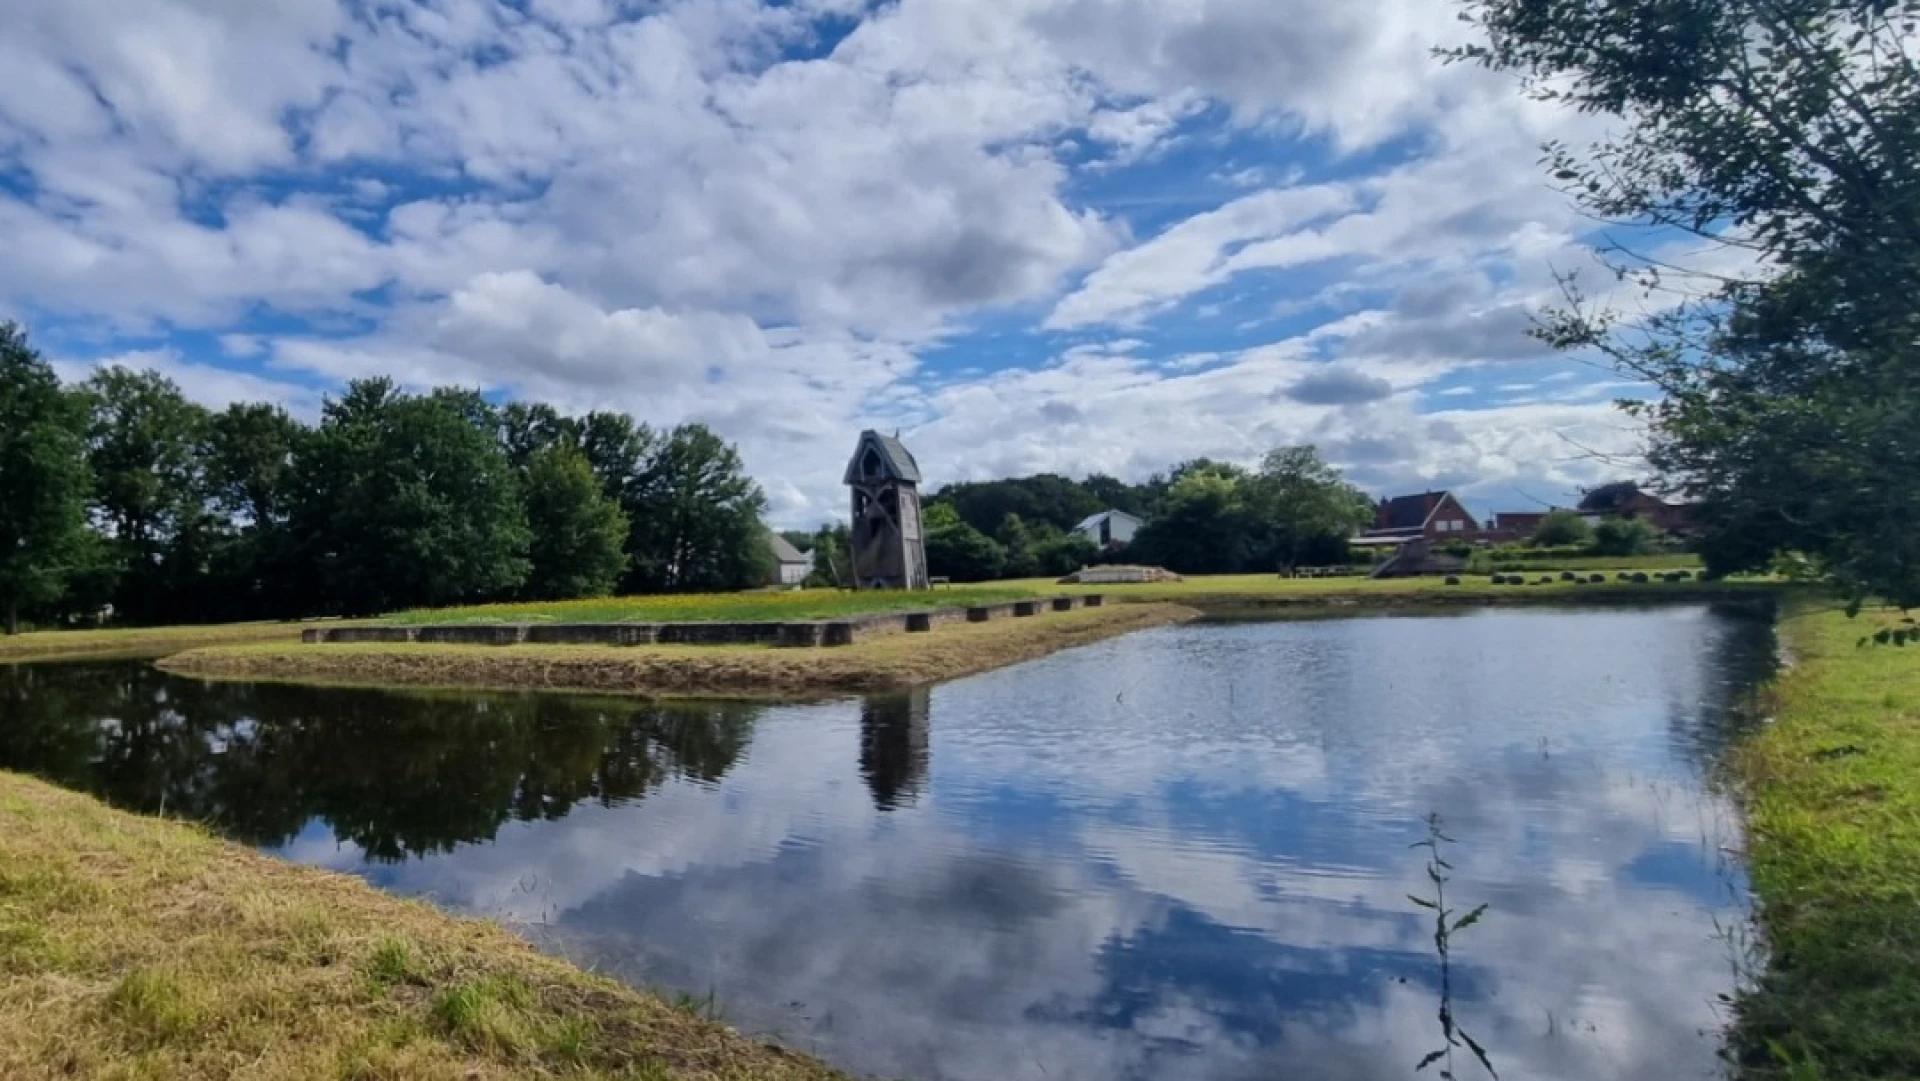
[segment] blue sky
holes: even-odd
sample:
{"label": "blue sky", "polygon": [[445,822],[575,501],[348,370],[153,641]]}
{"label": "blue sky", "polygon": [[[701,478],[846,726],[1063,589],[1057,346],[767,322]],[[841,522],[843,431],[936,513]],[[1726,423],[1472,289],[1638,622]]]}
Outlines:
{"label": "blue sky", "polygon": [[411,386],[457,383],[575,408],[622,408],[658,425],[702,420],[739,443],[782,525],[840,514],[839,469],[861,426],[900,428],[934,483],[1047,470],[1140,478],[1197,455],[1251,462],[1272,446],[1311,441],[1378,495],[1450,485],[1482,512],[1566,501],[1581,486],[1631,472],[1639,433],[1609,403],[1637,389],[1591,363],[1547,354],[1524,334],[1531,314],[1555,298],[1554,272],[1592,267],[1585,222],[1546,183],[1537,161],[1542,140],[1591,137],[1595,123],[1528,101],[1506,80],[1431,57],[1464,32],[1450,0],[578,0],[23,0],[0,12],[0,227],[11,245],[0,274],[0,316],[20,319],[69,378],[109,362],[158,368],[206,403],[271,398],[306,416],[348,378],[385,373]]}

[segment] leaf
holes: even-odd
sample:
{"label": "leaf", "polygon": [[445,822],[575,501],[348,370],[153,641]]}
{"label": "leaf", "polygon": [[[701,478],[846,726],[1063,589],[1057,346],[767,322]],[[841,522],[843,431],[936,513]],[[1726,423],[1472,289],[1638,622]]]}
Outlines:
{"label": "leaf", "polygon": [[1407,897],[1413,903],[1421,907],[1432,910],[1437,910],[1438,906],[1432,901],[1427,900],[1408,893]]}
{"label": "leaf", "polygon": [[1476,923],[1487,910],[1488,904],[1482,903],[1453,924],[1450,933],[1456,933]]}
{"label": "leaf", "polygon": [[1445,1048],[1428,1053],[1417,1065],[1416,1072],[1422,1071],[1443,1057],[1446,1052]]}

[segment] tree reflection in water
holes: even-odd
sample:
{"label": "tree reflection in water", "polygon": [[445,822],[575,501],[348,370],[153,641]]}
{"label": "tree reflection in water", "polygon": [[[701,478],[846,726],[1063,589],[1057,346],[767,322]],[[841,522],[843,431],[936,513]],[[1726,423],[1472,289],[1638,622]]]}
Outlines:
{"label": "tree reflection in water", "polygon": [[0,767],[36,774],[128,809],[207,822],[238,841],[267,846],[287,843],[315,817],[327,821],[338,840],[359,846],[371,860],[396,861],[491,839],[504,822],[560,818],[584,800],[609,805],[638,799],[671,777],[717,782],[742,755],[761,707],[746,703],[664,704],[614,698],[577,698],[528,694],[418,693],[258,684],[204,683],[172,678],[140,662],[0,667]]}

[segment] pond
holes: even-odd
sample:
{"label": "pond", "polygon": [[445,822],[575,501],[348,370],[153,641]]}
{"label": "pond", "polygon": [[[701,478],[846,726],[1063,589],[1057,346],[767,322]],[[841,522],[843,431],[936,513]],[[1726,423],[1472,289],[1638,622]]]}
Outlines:
{"label": "pond", "polygon": [[409,693],[190,682],[130,661],[0,667],[0,767],[33,772],[136,810],[193,818],[291,859],[356,873],[386,889],[509,920],[545,946],[627,979],[708,1000],[725,1019],[865,1074],[938,1079],[1404,1079],[1439,1041],[1440,973],[1430,914],[1409,898],[1432,896],[1421,841],[1431,812],[1445,823],[1449,905],[1490,907],[1450,948],[1452,1010],[1505,1078],[1712,1078],[1748,904],[1736,814],[1712,774],[1773,648],[1766,624],[1697,607],[1194,624],[1148,631],[908,695],[798,705],[686,704],[525,694]]}

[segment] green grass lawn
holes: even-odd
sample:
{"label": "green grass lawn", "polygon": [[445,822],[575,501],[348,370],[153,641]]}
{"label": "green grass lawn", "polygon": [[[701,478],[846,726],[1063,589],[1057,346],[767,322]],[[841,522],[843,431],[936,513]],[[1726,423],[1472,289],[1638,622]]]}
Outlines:
{"label": "green grass lawn", "polygon": [[1703,565],[1697,554],[1685,552],[1669,552],[1657,554],[1619,557],[1599,556],[1544,558],[1486,553],[1476,553],[1469,565],[1477,574],[1495,571],[1556,571],[1565,570],[1582,571],[1605,570],[1697,570]]}
{"label": "green grass lawn", "polygon": [[1920,647],[1858,646],[1860,637],[1892,622],[1887,614],[1853,619],[1828,609],[1794,615],[1781,628],[1795,664],[1775,685],[1776,719],[1741,748],[1735,766],[1746,793],[1751,873],[1772,962],[1755,988],[1740,999],[1734,1044],[1748,1077],[1834,1081],[1920,1077]]}
{"label": "green grass lawn", "polygon": [[1049,583],[999,583],[920,592],[811,590],[635,596],[556,602],[533,602],[405,611],[389,617],[390,621],[404,623],[555,621],[582,622],[765,621],[821,619],[869,613],[943,606],[985,605],[1030,598],[1043,589],[1061,592]]}
{"label": "green grass lawn", "polygon": [[[410,623],[553,621],[597,622],[748,621],[823,619],[883,611],[999,603],[1044,595],[1099,593],[1118,599],[1170,600],[1237,597],[1253,598],[1417,594],[1442,591],[1450,593],[1521,592],[1523,587],[1493,586],[1485,575],[1467,575],[1453,587],[1439,577],[1376,580],[1360,577],[1293,579],[1271,574],[1195,576],[1179,582],[1074,586],[1057,584],[1054,579],[1025,579],[916,592],[815,590],[636,596],[557,602],[533,602],[405,611],[388,617],[391,622]],[[1614,572],[1636,568],[1608,564],[1581,571],[1588,574],[1608,570],[1609,581],[1603,584],[1571,583],[1529,584],[1523,590],[1575,592],[1678,587],[1659,582],[1637,585],[1612,580]],[[1729,590],[1753,587],[1753,582],[1720,585]],[[1677,584],[1699,589],[1700,582]]]}

